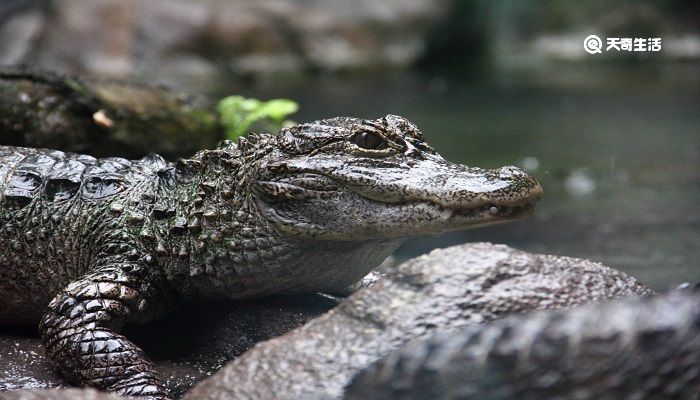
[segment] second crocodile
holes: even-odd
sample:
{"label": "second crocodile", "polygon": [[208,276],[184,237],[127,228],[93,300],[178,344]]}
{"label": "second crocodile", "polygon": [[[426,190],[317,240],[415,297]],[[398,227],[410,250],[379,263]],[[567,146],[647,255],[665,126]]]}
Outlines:
{"label": "second crocodile", "polygon": [[39,323],[47,354],[70,381],[122,394],[169,398],[153,366],[138,347],[118,332],[124,323],[147,321],[173,309],[180,301],[256,297],[274,293],[341,292],[372,270],[408,237],[425,233],[437,233],[507,221],[528,213],[543,192],[538,182],[516,167],[487,170],[448,163],[427,144],[419,130],[405,118],[390,115],[377,120],[334,118],[284,129],[277,135],[256,135],[171,163],[154,154],[137,161],[114,158],[102,159],[47,150],[0,146],[0,324]]}

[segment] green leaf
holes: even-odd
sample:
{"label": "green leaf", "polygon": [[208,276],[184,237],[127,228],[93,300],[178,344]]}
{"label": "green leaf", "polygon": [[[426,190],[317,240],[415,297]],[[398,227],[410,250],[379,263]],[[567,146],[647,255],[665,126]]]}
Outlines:
{"label": "green leaf", "polygon": [[285,119],[290,115],[298,111],[299,105],[294,101],[287,99],[276,99],[264,101],[236,95],[227,97],[219,101],[217,108],[220,115],[221,124],[223,125],[227,138],[232,140],[244,135],[250,130],[253,125],[275,131],[280,129],[289,122]]}
{"label": "green leaf", "polygon": [[282,121],[290,115],[295,113],[299,110],[299,105],[295,102],[291,100],[285,99],[274,99],[269,101],[268,101],[262,105],[260,112],[264,115],[273,120],[278,121]]}

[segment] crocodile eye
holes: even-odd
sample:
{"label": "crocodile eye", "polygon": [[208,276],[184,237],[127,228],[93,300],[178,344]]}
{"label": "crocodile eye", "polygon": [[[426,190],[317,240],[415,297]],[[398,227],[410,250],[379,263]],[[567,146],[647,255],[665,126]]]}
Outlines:
{"label": "crocodile eye", "polygon": [[352,142],[359,147],[364,149],[375,150],[379,150],[387,148],[388,146],[385,140],[375,133],[371,132],[359,132],[352,137]]}

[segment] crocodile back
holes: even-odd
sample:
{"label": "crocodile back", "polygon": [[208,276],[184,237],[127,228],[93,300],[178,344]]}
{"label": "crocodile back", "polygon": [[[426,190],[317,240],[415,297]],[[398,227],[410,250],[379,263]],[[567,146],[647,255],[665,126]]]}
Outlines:
{"label": "crocodile back", "polygon": [[120,199],[128,198],[155,174],[158,167],[166,162],[155,156],[137,162],[118,158],[97,159],[93,157],[51,150],[0,146],[0,294],[0,323],[34,323],[56,292],[89,269],[91,258],[99,242],[100,234],[114,219],[109,208]]}

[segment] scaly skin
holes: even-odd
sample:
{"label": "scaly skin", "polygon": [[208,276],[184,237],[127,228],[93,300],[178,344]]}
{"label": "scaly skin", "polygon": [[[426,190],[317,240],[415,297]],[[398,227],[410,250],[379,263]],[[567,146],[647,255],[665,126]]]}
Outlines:
{"label": "scaly skin", "polygon": [[345,400],[389,400],[440,399],[444,400],[559,399],[700,399],[700,369],[697,364],[700,353],[700,292],[679,291],[652,298],[635,298],[582,306],[576,309],[540,312],[535,314],[509,317],[483,326],[473,326],[461,331],[442,332],[429,339],[415,341],[385,357],[357,375],[347,389]]}
{"label": "scaly skin", "polygon": [[34,323],[41,318],[40,329],[48,355],[70,381],[128,395],[169,398],[153,367],[137,346],[117,333],[123,324],[154,318],[173,308],[179,301],[256,297],[275,293],[340,292],[364,277],[410,235],[436,233],[506,221],[528,213],[543,191],[537,182],[515,166],[488,171],[448,163],[426,144],[416,127],[401,117],[389,116],[378,120],[338,118],[283,129],[277,136],[259,135],[198,153],[192,158],[170,163],[155,154],[134,162],[116,158],[101,159],[47,150],[0,147],[0,293],[0,323]]}

